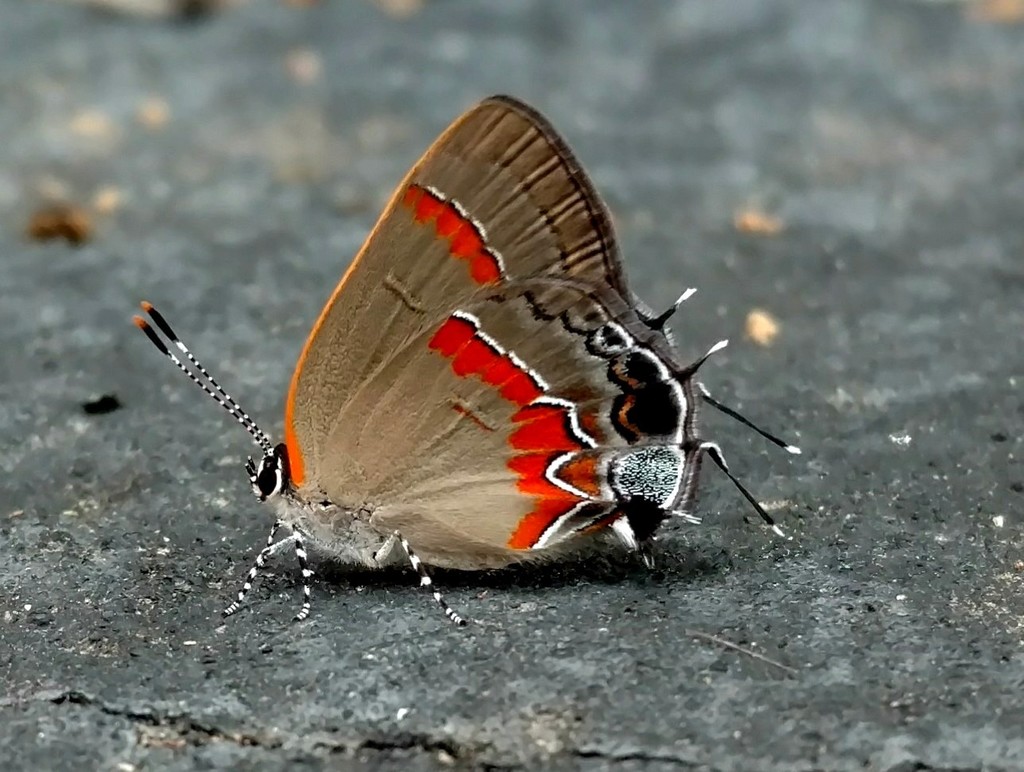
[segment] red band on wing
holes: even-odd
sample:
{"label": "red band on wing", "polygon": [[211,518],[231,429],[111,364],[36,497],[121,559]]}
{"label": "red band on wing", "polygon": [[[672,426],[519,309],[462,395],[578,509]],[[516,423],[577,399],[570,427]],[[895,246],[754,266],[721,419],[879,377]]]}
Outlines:
{"label": "red band on wing", "polygon": [[520,521],[515,532],[506,545],[512,549],[525,550],[532,548],[551,525],[560,517],[564,515],[581,500],[559,489],[555,488],[559,495],[550,497],[538,497],[535,501],[534,509]]}
{"label": "red band on wing", "polygon": [[452,358],[467,344],[474,339],[477,331],[475,326],[469,321],[452,315],[436,332],[428,343],[429,348],[438,352],[448,358]]}
{"label": "red band on wing", "polygon": [[519,406],[524,406],[543,395],[543,390],[525,373],[518,371],[500,389],[501,396]]}
{"label": "red band on wing", "polygon": [[492,363],[492,364],[480,373],[482,380],[490,385],[499,387],[506,383],[519,373],[518,365],[508,357],[504,357]]}
{"label": "red band on wing", "polygon": [[452,315],[445,321],[428,342],[428,347],[451,360],[451,366],[455,374],[461,377],[477,376],[484,382],[498,389],[503,398],[519,407],[523,407],[543,395],[544,391],[534,375],[526,369],[509,353],[499,348],[479,334],[478,326],[471,319],[464,316]]}
{"label": "red band on wing", "polygon": [[486,342],[474,337],[461,348],[452,361],[451,366],[456,375],[463,377],[480,374],[491,366],[496,359],[500,359],[501,355],[488,346]]}
{"label": "red band on wing", "polygon": [[531,377],[525,372],[505,353],[495,349],[485,341],[473,337],[454,356],[451,367],[457,376],[464,377],[477,374],[484,382],[498,387],[502,397],[508,401],[520,406],[527,405],[541,395],[543,391]]}
{"label": "red band on wing", "polygon": [[[508,468],[519,476],[517,487],[520,492],[534,497],[534,506],[530,513],[521,519],[507,545],[514,549],[531,549],[551,525],[585,499],[554,484],[548,478],[548,471],[552,463],[564,453],[579,453],[589,448],[572,432],[571,412],[575,408],[570,404],[556,404],[542,402],[523,407],[511,419],[520,426],[510,434],[509,443],[514,450],[524,451],[508,460]],[[596,460],[585,455],[568,459],[554,474],[557,478],[582,492],[596,497],[601,493]]]}
{"label": "red band on wing", "polygon": [[522,454],[512,457],[507,464],[508,468],[524,479],[530,478],[543,477],[548,464],[548,458],[547,454]]}
{"label": "red band on wing", "polygon": [[403,197],[403,204],[412,210],[415,221],[425,225],[432,221],[437,237],[449,241],[449,252],[452,257],[469,262],[470,275],[474,282],[482,285],[495,283],[502,278],[502,268],[500,260],[486,245],[484,236],[477,224],[461,212],[457,206],[420,185],[411,184]]}
{"label": "red band on wing", "polygon": [[[577,453],[591,449],[573,430],[574,404],[550,400],[538,401],[544,394],[543,381],[510,352],[504,350],[482,333],[474,317],[460,313],[451,316],[441,325],[428,342],[428,347],[448,359],[453,372],[460,377],[475,377],[498,390],[503,398],[519,408],[512,416],[513,427],[508,442],[514,454],[507,463],[508,469],[518,476],[517,487],[520,493],[533,499],[533,509],[520,520],[507,545],[510,549],[531,549],[556,520],[586,499],[552,482],[547,475],[550,465],[564,453]],[[601,493],[596,460],[588,453],[564,462],[557,472],[558,479],[587,495],[598,497]],[[413,202],[418,212],[422,201],[422,197]],[[448,223],[443,214],[437,221]]]}

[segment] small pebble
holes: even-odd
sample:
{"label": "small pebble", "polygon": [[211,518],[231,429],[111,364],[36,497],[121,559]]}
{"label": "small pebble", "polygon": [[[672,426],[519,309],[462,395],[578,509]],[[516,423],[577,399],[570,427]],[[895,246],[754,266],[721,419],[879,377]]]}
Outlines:
{"label": "small pebble", "polygon": [[755,209],[748,209],[738,212],[734,217],[734,226],[739,232],[761,235],[768,235],[772,236],[781,233],[785,226],[781,219]]}
{"label": "small pebble", "polygon": [[770,346],[779,333],[779,325],[772,315],[762,309],[754,309],[749,312],[746,321],[745,331],[747,337],[759,346]]}

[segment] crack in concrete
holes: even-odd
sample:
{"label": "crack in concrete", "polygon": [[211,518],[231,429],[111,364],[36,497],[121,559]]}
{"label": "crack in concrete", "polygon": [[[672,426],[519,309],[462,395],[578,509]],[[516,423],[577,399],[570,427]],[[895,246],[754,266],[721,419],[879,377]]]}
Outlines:
{"label": "crack in concrete", "polygon": [[482,770],[506,772],[523,768],[523,764],[515,762],[505,762],[487,761],[484,757],[494,749],[487,743],[471,745],[457,742],[450,737],[439,737],[427,733],[415,732],[399,732],[392,735],[376,735],[357,739],[353,741],[334,740],[322,736],[313,743],[312,748],[334,754],[354,755],[364,750],[386,753],[395,751],[412,750],[430,754],[445,764],[470,764],[474,767]]}
{"label": "crack in concrete", "polygon": [[707,769],[707,765],[703,765],[692,760],[666,754],[651,753],[643,751],[633,751],[621,753],[608,752],[597,749],[576,748],[567,750],[572,757],[583,759],[595,759],[615,763],[620,763],[632,761],[665,763],[670,764],[686,769],[696,769],[700,768]]}
{"label": "crack in concrete", "polygon": [[353,742],[336,742],[320,739],[313,744],[313,748],[321,748],[331,753],[342,752],[350,753],[362,749],[384,751],[417,749],[431,753],[443,753],[455,759],[466,758],[467,751],[449,738],[434,738],[427,734],[406,732],[390,737],[369,737]]}
{"label": "crack in concrete", "polygon": [[[0,701],[0,706],[9,706],[18,703],[46,701],[56,705],[71,705],[95,709],[106,715],[124,719],[145,729],[159,729],[173,733],[176,741],[139,731],[139,744],[147,746],[180,747],[202,745],[212,741],[223,741],[246,747],[258,747],[269,751],[286,747],[307,752],[352,755],[364,750],[382,752],[413,750],[435,755],[444,754],[451,762],[462,761],[479,756],[481,749],[466,747],[447,737],[437,737],[422,733],[402,732],[393,736],[379,735],[348,740],[331,740],[320,735],[313,738],[281,733],[267,734],[228,731],[203,723],[186,713],[168,713],[134,710],[113,705],[79,690],[67,690],[56,693],[48,692],[25,699]],[[481,768],[492,770],[512,770],[522,768],[517,764],[481,763]]]}
{"label": "crack in concrete", "polygon": [[106,715],[122,718],[144,726],[172,730],[187,744],[198,745],[211,740],[227,741],[240,746],[257,746],[268,749],[273,749],[283,746],[281,738],[268,735],[264,737],[249,733],[224,731],[213,726],[204,724],[185,713],[179,714],[164,714],[154,711],[135,711],[110,705],[79,690],[69,690],[47,699],[56,706],[65,704],[95,708]]}

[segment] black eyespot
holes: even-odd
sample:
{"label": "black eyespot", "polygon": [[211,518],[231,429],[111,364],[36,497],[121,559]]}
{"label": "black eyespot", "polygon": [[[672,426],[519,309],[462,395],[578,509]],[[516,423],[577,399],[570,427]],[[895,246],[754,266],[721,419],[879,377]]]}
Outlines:
{"label": "black eyespot", "polygon": [[615,356],[623,351],[627,345],[627,341],[616,327],[611,324],[606,324],[594,330],[588,338],[586,344],[589,351],[596,356],[607,357]]}
{"label": "black eyespot", "polygon": [[602,330],[603,334],[603,340],[606,347],[613,349],[620,349],[626,347],[626,342],[618,330],[614,327],[610,325],[606,325]]}

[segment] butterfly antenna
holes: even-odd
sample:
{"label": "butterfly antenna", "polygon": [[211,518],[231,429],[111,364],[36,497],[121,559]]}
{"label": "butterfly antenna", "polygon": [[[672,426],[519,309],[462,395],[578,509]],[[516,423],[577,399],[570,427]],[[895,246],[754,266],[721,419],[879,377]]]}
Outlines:
{"label": "butterfly antenna", "polygon": [[786,442],[756,425],[738,412],[714,399],[703,384],[698,383],[697,385],[704,400],[715,408],[743,424],[774,444],[782,448],[791,454],[798,455],[802,452],[800,448]]}
{"label": "butterfly antenna", "polygon": [[167,338],[187,359],[192,366],[202,375],[206,382],[200,378],[173,353],[170,348],[159,336],[147,320],[137,315],[133,317],[133,321],[147,336],[153,345],[195,384],[219,404],[241,424],[265,453],[272,453],[273,445],[269,438],[231,396],[223,389],[179,338],[162,315],[149,303],[144,301],[139,305],[149,315],[153,322]]}

